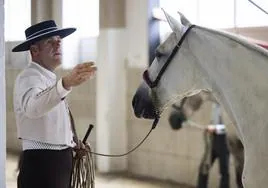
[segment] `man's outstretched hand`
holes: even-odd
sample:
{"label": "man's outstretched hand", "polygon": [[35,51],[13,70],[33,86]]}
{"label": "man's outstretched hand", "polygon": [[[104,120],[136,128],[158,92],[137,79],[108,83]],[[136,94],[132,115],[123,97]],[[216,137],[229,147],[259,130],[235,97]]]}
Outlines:
{"label": "man's outstretched hand", "polygon": [[70,90],[71,88],[72,87],[77,86],[88,80],[94,76],[96,72],[97,68],[93,62],[86,62],[88,63],[84,63],[76,65],[69,74],[63,77],[62,80],[63,87],[67,90]]}

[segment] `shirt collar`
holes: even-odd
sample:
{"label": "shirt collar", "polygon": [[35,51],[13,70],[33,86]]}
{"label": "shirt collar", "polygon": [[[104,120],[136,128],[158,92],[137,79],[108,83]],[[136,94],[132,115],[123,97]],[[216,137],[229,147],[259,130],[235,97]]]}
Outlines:
{"label": "shirt collar", "polygon": [[52,79],[56,79],[56,74],[53,72],[49,70],[48,70],[37,63],[35,62],[30,63],[33,65],[31,66],[33,66],[41,71],[42,71],[43,74],[48,77]]}

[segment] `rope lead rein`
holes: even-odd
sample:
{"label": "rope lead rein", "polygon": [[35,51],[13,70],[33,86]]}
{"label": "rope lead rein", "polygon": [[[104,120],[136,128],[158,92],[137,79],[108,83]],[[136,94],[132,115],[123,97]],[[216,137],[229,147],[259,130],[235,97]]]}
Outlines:
{"label": "rope lead rein", "polygon": [[[120,157],[125,156],[129,154],[135,150],[142,144],[143,144],[145,140],[146,140],[154,128],[155,128],[159,121],[159,116],[157,116],[154,120],[152,124],[152,126],[148,133],[147,134],[141,141],[139,144],[138,144],[133,148],[127,152],[122,154],[106,154],[94,152],[90,150],[89,153],[100,156],[111,157]],[[93,127],[93,126],[91,123],[90,125],[85,136],[83,140],[83,143],[86,144],[86,141]]]}

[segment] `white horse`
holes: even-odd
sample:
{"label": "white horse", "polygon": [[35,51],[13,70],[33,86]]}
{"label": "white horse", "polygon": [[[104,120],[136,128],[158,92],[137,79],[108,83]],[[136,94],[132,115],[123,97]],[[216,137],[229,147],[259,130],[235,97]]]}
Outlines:
{"label": "white horse", "polygon": [[268,82],[266,81],[268,72],[268,52],[263,48],[250,43],[243,39],[229,33],[224,32],[193,25],[180,13],[181,20],[177,20],[165,13],[168,22],[173,32],[169,36],[156,50],[156,58],[148,69],[144,74],[144,81],[137,90],[132,102],[136,117],[152,118],[157,118],[166,107],[175,100],[201,90],[207,90],[211,91],[217,100],[224,108],[236,127],[237,132],[242,140],[245,151],[245,162],[243,174],[243,183],[245,188],[262,188],[268,185],[268,124],[266,118],[268,115]]}

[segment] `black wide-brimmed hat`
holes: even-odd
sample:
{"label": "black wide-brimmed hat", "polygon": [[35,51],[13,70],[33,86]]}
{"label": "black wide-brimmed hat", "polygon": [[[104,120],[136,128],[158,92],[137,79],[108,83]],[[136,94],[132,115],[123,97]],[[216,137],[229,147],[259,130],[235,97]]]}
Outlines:
{"label": "black wide-brimmed hat", "polygon": [[12,52],[16,52],[25,51],[29,50],[30,46],[36,42],[49,37],[54,36],[59,36],[62,38],[63,38],[69,35],[75,31],[76,31],[76,28],[67,28],[59,29],[56,24],[55,21],[51,20],[47,20],[49,21],[44,21],[37,24],[33,25],[25,30],[26,40],[12,49]]}

